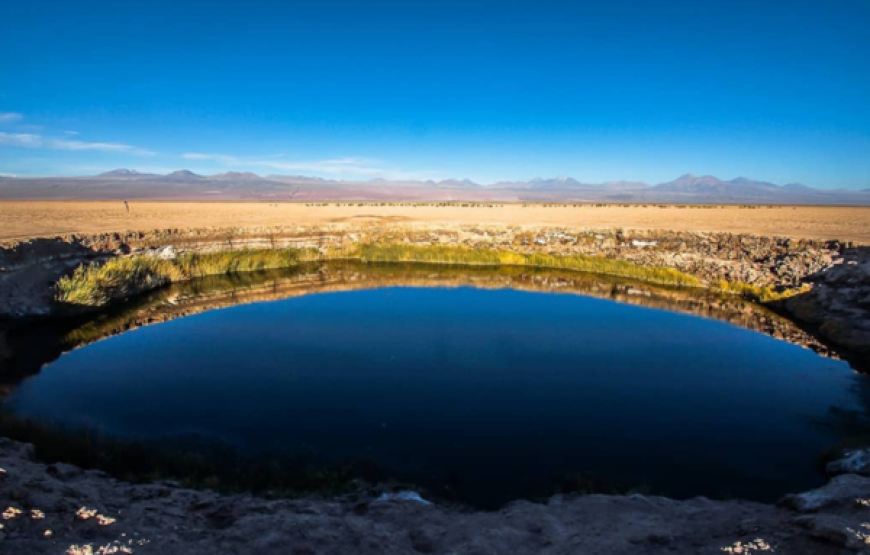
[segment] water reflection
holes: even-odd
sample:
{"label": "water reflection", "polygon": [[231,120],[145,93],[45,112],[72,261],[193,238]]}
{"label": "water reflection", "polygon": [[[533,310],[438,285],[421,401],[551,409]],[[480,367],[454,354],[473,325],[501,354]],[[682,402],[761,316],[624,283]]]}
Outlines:
{"label": "water reflection", "polygon": [[614,277],[555,270],[512,267],[493,268],[411,264],[364,264],[349,261],[311,264],[289,269],[210,277],[175,285],[141,297],[99,315],[0,333],[0,387],[7,387],[33,373],[64,352],[134,329],[216,309],[257,302],[264,302],[317,293],[401,286],[426,287],[470,287],[586,295],[634,305],[667,310],[719,320],[809,348],[824,356],[838,358],[835,352],[787,319],[763,307],[737,297],[695,289],[658,286]]}

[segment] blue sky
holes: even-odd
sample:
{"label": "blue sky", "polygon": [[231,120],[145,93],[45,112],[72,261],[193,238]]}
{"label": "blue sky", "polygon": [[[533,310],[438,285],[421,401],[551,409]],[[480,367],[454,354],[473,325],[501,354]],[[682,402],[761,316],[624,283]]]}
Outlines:
{"label": "blue sky", "polygon": [[163,172],[184,168],[206,173],[234,170],[358,179],[467,177],[482,182],[566,174],[587,182],[622,179],[662,182],[687,172],[730,178],[745,176],[781,183],[800,182],[819,187],[870,188],[870,0],[576,1],[528,0],[354,1],[82,1],[0,0],[0,173],[20,175],[84,175],[121,167]]}

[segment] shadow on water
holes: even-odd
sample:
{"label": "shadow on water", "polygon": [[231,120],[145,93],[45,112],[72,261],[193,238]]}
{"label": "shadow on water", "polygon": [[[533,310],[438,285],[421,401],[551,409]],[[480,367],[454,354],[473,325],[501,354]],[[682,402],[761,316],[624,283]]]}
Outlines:
{"label": "shadow on water", "polygon": [[845,450],[860,448],[870,448],[870,380],[866,374],[855,374],[852,378],[849,390],[851,403],[834,405],[830,406],[823,416],[813,419],[811,423],[815,427],[842,439],[832,446],[824,453],[820,454],[819,463],[823,465],[833,460],[841,458]]}
{"label": "shadow on water", "polygon": [[[292,269],[212,277],[171,286],[94,315],[0,332],[0,394],[5,395],[66,352],[136,329],[212,310],[326,292],[363,290],[385,287],[465,287],[515,290],[591,296],[623,303],[715,319],[806,347],[824,356],[837,357],[826,346],[787,319],[763,307],[734,296],[724,296],[709,291],[656,286],[612,277],[554,270],[511,267],[490,268],[408,264],[362,264],[355,262],[331,262],[306,265]],[[414,480],[385,471],[373,460],[352,459],[325,465],[303,454],[277,451],[248,456],[221,441],[184,437],[156,440],[117,439],[89,429],[74,430],[17,418],[7,410],[0,413],[0,435],[35,443],[40,457],[50,461],[68,461],[87,467],[101,468],[128,479],[183,477],[187,485],[273,493],[281,495],[313,491],[332,493],[350,491],[362,484],[382,483],[388,478]],[[863,436],[870,427],[870,382],[856,374],[853,393],[861,406],[833,407],[827,417],[814,423],[820,428],[837,431],[837,435]],[[528,497],[539,498],[556,492],[616,493],[646,488],[644,483],[618,483],[581,470],[575,474],[553,477],[553,490],[529,492]],[[458,470],[446,479],[457,490],[462,487],[463,473]],[[434,482],[429,485],[434,496],[449,499],[453,496]]]}
{"label": "shadow on water", "polygon": [[311,294],[401,286],[426,287],[469,287],[491,289],[505,288],[527,291],[585,295],[633,305],[678,312],[722,321],[809,348],[823,356],[839,358],[836,352],[786,318],[762,306],[732,295],[724,295],[701,289],[660,286],[614,277],[566,271],[520,267],[455,267],[419,264],[366,264],[344,261],[306,264],[294,268],[208,277],[174,285],[146,294],[97,314],[84,315],[57,322],[44,323],[0,332],[0,388],[6,389],[33,374],[65,352],[132,330],[212,310],[250,303],[271,301]]}

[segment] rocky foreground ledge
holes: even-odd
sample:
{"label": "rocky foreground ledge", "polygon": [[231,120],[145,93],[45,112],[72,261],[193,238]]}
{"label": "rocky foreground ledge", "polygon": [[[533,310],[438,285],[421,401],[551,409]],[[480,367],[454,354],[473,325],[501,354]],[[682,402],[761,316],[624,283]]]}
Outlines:
{"label": "rocky foreground ledge", "polygon": [[650,554],[654,553],[733,554],[777,553],[781,554],[826,555],[870,552],[870,478],[851,474],[841,475],[820,489],[787,497],[776,506],[743,501],[714,501],[703,497],[682,501],[642,495],[614,496],[605,495],[555,496],[546,505],[517,501],[496,512],[472,512],[456,507],[431,504],[411,492],[381,495],[358,494],[337,499],[268,500],[247,495],[235,496],[184,489],[168,483],[137,485],[117,481],[99,472],[62,464],[45,465],[34,460],[32,446],[0,439],[0,552],[28,554],[104,554],[122,553],[171,555],[262,554],[504,554]]}

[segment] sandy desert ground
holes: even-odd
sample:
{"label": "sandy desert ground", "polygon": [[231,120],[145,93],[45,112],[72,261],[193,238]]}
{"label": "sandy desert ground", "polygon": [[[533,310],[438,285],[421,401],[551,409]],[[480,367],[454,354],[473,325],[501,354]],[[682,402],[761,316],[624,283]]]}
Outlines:
{"label": "sandy desert ground", "polygon": [[742,233],[789,236],[797,238],[836,239],[870,245],[870,207],[828,207],[774,206],[770,207],[642,205],[538,205],[502,204],[463,207],[454,206],[353,203],[310,205],[303,203],[231,202],[131,202],[129,214],[120,201],[0,201],[0,240],[46,237],[70,233],[83,234],[175,228],[235,227],[291,224],[318,225],[337,223],[423,223],[517,225],[547,225],[592,228],[661,229]]}

